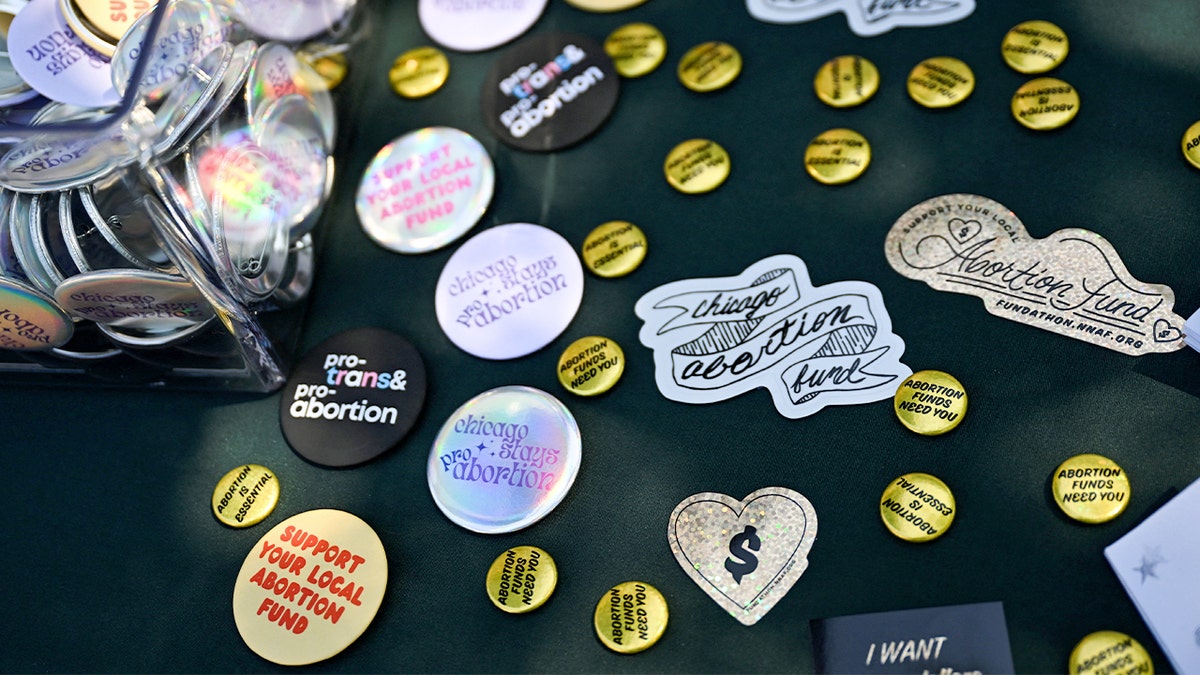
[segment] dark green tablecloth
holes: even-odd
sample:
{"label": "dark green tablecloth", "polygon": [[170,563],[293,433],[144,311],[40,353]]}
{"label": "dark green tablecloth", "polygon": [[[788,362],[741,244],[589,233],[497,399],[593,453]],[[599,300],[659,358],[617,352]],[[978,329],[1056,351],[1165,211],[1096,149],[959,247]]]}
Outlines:
{"label": "dark green tablecloth", "polygon": [[[3,644],[0,669],[7,671],[256,671],[272,669],[239,639],[230,611],[233,580],[249,548],[272,524],[300,511],[331,506],[358,514],[376,529],[388,552],[391,578],[382,609],[367,632],[343,653],[313,669],[339,671],[812,671],[809,622],[816,617],[1002,599],[1018,671],[1061,671],[1075,642],[1096,629],[1128,632],[1148,648],[1160,672],[1169,664],[1103,558],[1102,549],[1200,473],[1200,356],[1190,351],[1135,358],[989,315],[978,299],[934,291],[891,270],[883,256],[883,237],[899,214],[928,197],[955,192],[984,194],[1015,210],[1035,238],[1069,226],[1092,229],[1109,238],[1137,279],[1171,286],[1184,316],[1200,305],[1196,271],[1200,241],[1200,174],[1179,153],[1184,130],[1200,116],[1200,5],[1167,0],[1126,3],[980,0],[974,15],[953,25],[858,38],[840,14],[802,25],[770,25],[751,20],[742,3],[657,0],[618,15],[589,14],[554,0],[534,31],[571,30],[602,40],[613,28],[636,19],[657,25],[670,43],[667,62],[647,78],[624,82],[616,113],[590,141],[555,154],[510,151],[487,132],[476,103],[480,85],[495,53],[450,54],[452,73],[445,89],[419,102],[400,99],[387,86],[387,70],[398,53],[426,42],[412,1],[374,4],[340,99],[344,110],[336,192],[324,222],[323,245],[302,347],[354,326],[377,325],[406,335],[426,357],[431,386],[425,411],[414,431],[393,451],[359,468],[332,471],[308,464],[287,448],[278,427],[279,395],[8,386],[0,391],[4,436]],[[803,257],[815,284],[861,279],[880,287],[911,368],[948,370],[964,383],[972,402],[964,424],[945,437],[921,438],[900,427],[888,402],[828,408],[807,419],[785,420],[762,390],[699,407],[666,401],[655,388],[651,352],[638,344],[634,302],[651,288],[680,278],[735,275],[757,260],[782,252]],[[516,220],[544,224],[578,246],[593,227],[612,218],[637,222],[650,238],[644,267],[622,280],[587,279],[581,311],[563,335],[537,354],[493,363],[465,355],[445,338],[434,317],[436,277],[455,247],[420,256],[400,256],[373,245],[359,228],[352,201],[359,176],[379,146],[407,131],[436,123],[475,134],[494,156],[498,180],[494,203],[476,230]],[[575,414],[584,435],[583,469],[567,499],[543,521],[514,535],[478,536],[453,525],[434,507],[424,477],[428,450],[442,420],[475,393],[511,383],[555,391]],[[682,573],[664,534],[671,509],[689,494],[712,490],[738,497],[775,484],[798,490],[814,503],[821,524],[808,571],[764,621],[747,629],[729,617]],[[1010,96],[1027,78],[1004,66],[998,45],[1009,26],[1035,17],[1058,23],[1070,35],[1071,55],[1055,73],[1082,92],[1081,114],[1067,128],[1046,134],[1025,130],[1009,115]],[[1085,526],[1064,519],[1048,496],[1047,477],[1062,459],[1085,451],[1107,455],[1126,468],[1134,482],[1129,510],[1109,525]],[[591,611],[609,585],[632,578],[658,586],[671,605],[670,627],[660,644],[637,656],[613,655],[592,634]],[[912,470],[934,473],[954,488],[960,515],[944,537],[926,546],[899,542],[880,523],[877,498],[890,479]],[[540,545],[558,560],[561,582],[549,604],[528,616],[506,616],[490,605],[483,591],[484,570],[506,546]],[[215,522],[208,504],[217,477],[251,460],[273,467],[283,484],[283,500],[265,524],[235,532]],[[605,397],[574,399],[557,385],[554,365],[566,344],[590,333],[608,336],[624,347],[629,364],[623,381]],[[843,187],[824,187],[807,178],[801,158],[809,138],[832,127],[851,127],[868,137],[875,155],[865,176]],[[693,136],[717,140],[732,155],[732,177],[713,194],[691,197],[672,191],[661,175],[668,149]],[[974,68],[978,87],[963,105],[939,112],[909,101],[903,82],[912,65],[934,54],[958,56]],[[852,52],[877,63],[883,86],[867,106],[837,111],[816,101],[810,82],[823,60]],[[746,70],[727,90],[700,95],[682,88],[673,71],[682,52],[705,40],[725,40],[742,50]]]}

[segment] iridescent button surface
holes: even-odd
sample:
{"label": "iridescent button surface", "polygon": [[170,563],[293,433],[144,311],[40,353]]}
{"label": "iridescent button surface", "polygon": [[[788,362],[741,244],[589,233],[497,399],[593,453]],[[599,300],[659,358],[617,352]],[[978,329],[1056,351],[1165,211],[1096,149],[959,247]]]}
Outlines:
{"label": "iridescent button surface", "polygon": [[236,18],[257,35],[270,39],[292,42],[308,39],[331,29],[345,18],[353,9],[358,0],[239,0],[232,4]]}
{"label": "iridescent button surface", "polygon": [[478,357],[497,360],[517,358],[540,350],[563,332],[573,319],[581,303],[583,291],[583,272],[578,256],[562,236],[547,228],[527,223],[514,223],[491,228],[476,235],[461,246],[446,264],[437,282],[435,304],[438,321],[448,338],[461,349]]}
{"label": "iridescent button surface", "polygon": [[484,214],[493,196],[494,168],[488,153],[476,139],[465,132],[450,127],[429,127],[402,136],[383,147],[367,167],[358,190],[355,203],[360,222],[367,235],[380,246],[401,253],[422,253],[438,249],[454,241],[473,227]]}
{"label": "iridescent button surface", "polygon": [[579,428],[570,411],[553,396],[540,390],[523,386],[505,386],[482,393],[463,404],[444,423],[432,446],[427,467],[428,484],[435,503],[452,522],[474,532],[494,534],[520,530],[540,520],[561,503],[574,483],[581,461],[581,442]]}
{"label": "iridescent button surface", "polygon": [[186,279],[150,271],[128,269],[124,270],[101,270],[76,275],[57,287],[55,294],[57,302],[72,315],[101,325],[117,327],[146,336],[166,334],[204,322],[214,316],[213,308],[194,285]]}
{"label": "iridescent button surface", "polygon": [[23,350],[44,350],[60,346],[68,342],[74,331],[73,322],[65,312],[49,298],[25,283],[11,278],[0,277],[0,349]]}

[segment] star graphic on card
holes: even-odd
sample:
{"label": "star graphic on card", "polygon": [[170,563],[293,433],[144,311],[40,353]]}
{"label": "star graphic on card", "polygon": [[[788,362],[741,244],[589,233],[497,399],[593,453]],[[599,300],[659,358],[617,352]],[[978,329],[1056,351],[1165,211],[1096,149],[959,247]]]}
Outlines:
{"label": "star graphic on card", "polygon": [[1147,548],[1145,553],[1142,557],[1142,565],[1133,569],[1141,574],[1141,583],[1145,583],[1147,577],[1158,578],[1155,570],[1158,565],[1167,561],[1162,556],[1158,547],[1152,549]]}

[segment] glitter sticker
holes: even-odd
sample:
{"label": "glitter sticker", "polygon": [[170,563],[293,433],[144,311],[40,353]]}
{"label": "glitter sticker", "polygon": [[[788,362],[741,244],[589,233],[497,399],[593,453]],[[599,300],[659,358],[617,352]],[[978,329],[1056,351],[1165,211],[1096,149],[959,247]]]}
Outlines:
{"label": "glitter sticker", "polygon": [[727,399],[761,386],[769,390],[780,414],[794,419],[814,414],[828,405],[860,404],[892,398],[898,383],[913,372],[900,361],[905,342],[895,334],[878,288],[866,282],[846,281],[813,287],[803,260],[793,255],[777,255],[757,262],[737,276],[685,280],[666,284],[647,293],[636,303],[635,312],[645,322],[639,334],[640,342],[654,350],[657,386],[666,398],[687,403],[710,403]]}
{"label": "glitter sticker", "polygon": [[885,33],[896,27],[918,27],[942,25],[960,20],[970,15],[975,7],[975,0],[922,0],[918,2],[882,2],[878,0],[745,0],[750,15],[761,21],[772,23],[799,23],[811,21],[840,11],[844,13],[853,32],[862,37],[870,37]]}
{"label": "glitter sticker", "polygon": [[1143,283],[1132,277],[1111,244],[1096,232],[1075,228],[1060,230],[1043,239],[1033,239],[1015,214],[1004,206],[984,196],[953,194],[932,198],[908,210],[893,224],[885,243],[886,256],[893,269],[907,277],[923,281],[932,288],[981,297],[989,313],[1131,355],[1174,351],[1184,347],[1184,319],[1173,313],[1174,292],[1165,285]]}
{"label": "glitter sticker", "polygon": [[681,567],[697,585],[732,616],[744,625],[753,626],[782,599],[808,567],[807,555],[816,540],[817,518],[814,507],[801,493],[783,487],[770,487],[757,490],[740,501],[719,493],[703,493],[692,495],[679,504],[671,514],[667,533],[670,547]]}

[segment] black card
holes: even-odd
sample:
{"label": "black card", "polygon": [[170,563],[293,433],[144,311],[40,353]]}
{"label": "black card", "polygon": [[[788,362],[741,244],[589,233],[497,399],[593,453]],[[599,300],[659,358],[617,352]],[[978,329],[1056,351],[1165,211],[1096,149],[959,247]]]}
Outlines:
{"label": "black card", "polygon": [[1002,602],[989,602],[818,619],[811,622],[817,673],[838,673],[942,675],[1012,673],[1014,669]]}

